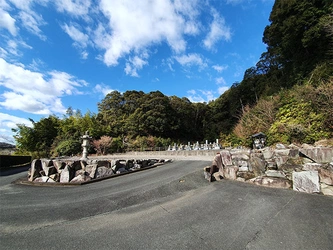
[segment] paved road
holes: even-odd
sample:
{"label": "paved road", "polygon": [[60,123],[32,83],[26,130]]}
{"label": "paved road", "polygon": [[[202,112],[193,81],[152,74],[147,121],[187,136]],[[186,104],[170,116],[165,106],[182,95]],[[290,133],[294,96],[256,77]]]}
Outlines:
{"label": "paved road", "polygon": [[283,190],[259,187],[249,184],[225,180],[219,182],[209,183],[203,179],[202,168],[212,161],[176,161],[156,168],[87,185],[71,187],[43,187],[16,185],[10,183],[25,174],[26,172],[0,176],[0,249],[201,249],[333,249],[333,198],[324,196],[299,193],[289,190]]}

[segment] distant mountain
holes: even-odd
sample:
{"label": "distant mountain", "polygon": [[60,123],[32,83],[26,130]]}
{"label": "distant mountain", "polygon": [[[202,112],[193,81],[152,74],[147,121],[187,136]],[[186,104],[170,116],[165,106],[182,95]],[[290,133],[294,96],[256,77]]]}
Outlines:
{"label": "distant mountain", "polygon": [[15,145],[9,144],[10,143],[0,142],[0,149],[11,148],[15,148]]}

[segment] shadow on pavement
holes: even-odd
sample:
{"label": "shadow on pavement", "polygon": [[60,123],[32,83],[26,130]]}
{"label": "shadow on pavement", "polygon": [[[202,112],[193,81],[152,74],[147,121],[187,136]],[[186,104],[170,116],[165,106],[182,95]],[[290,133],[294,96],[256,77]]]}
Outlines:
{"label": "shadow on pavement", "polygon": [[18,167],[4,168],[0,168],[0,176],[7,176],[23,172],[28,171],[29,167],[30,169],[30,164],[29,164],[22,166]]}

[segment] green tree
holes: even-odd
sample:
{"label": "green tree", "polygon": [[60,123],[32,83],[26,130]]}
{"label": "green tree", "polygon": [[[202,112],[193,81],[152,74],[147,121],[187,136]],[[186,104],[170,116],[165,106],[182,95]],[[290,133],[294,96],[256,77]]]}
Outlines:
{"label": "green tree", "polygon": [[284,72],[282,81],[282,85],[288,84],[292,84],[308,75],[318,64],[327,63],[331,60],[328,56],[332,40],[332,36],[327,30],[327,21],[332,14],[333,8],[333,3],[329,0],[276,0],[270,15],[270,19],[271,24],[265,28],[263,40],[268,46],[267,51],[268,55]]}

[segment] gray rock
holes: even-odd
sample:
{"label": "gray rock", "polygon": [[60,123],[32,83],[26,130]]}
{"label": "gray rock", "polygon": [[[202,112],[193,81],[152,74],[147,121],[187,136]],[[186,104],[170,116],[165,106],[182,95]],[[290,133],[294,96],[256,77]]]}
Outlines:
{"label": "gray rock", "polygon": [[264,174],[266,166],[266,162],[262,159],[258,157],[254,156],[255,157],[251,157],[249,161],[249,170],[255,172],[253,173],[257,176],[261,176],[260,175]]}
{"label": "gray rock", "polygon": [[116,173],[117,174],[125,173],[129,171],[125,168],[119,168]]}
{"label": "gray rock", "polygon": [[248,166],[240,166],[238,170],[238,171],[245,172],[249,171],[249,170]]}
{"label": "gray rock", "polygon": [[50,175],[49,177],[56,182],[59,182],[60,180],[60,173],[55,173],[57,174]]}
{"label": "gray rock", "polygon": [[221,181],[223,179],[219,172],[215,172],[214,174],[213,172],[213,176],[216,181]]}
{"label": "gray rock", "polygon": [[67,165],[66,165],[64,169],[61,172],[60,179],[60,183],[67,183],[69,182],[74,178],[75,172],[72,168]]}
{"label": "gray rock", "polygon": [[322,194],[326,195],[333,196],[333,186],[328,185],[324,183],[321,183],[320,186]]}
{"label": "gray rock", "polygon": [[66,165],[66,163],[62,161],[57,160],[53,160],[53,165],[56,169],[58,173],[59,171],[59,170],[63,169]]}
{"label": "gray rock", "polygon": [[287,162],[289,158],[289,156],[281,155],[275,155],[274,159],[276,163],[277,167],[278,168],[279,168]]}
{"label": "gray rock", "polygon": [[40,159],[34,159],[31,164],[31,167],[29,172],[29,176],[28,180],[31,181],[32,181],[36,178],[41,176],[40,173],[42,170],[42,164]]}
{"label": "gray rock", "polygon": [[54,174],[57,173],[57,169],[54,167],[53,162],[52,160],[45,159],[41,159],[42,167],[43,170],[45,174],[45,176],[49,176]]}
{"label": "gray rock", "polygon": [[221,159],[222,157],[222,162],[224,166],[232,166],[233,164],[231,155],[229,151],[227,150],[222,150],[221,152],[220,150]]}
{"label": "gray rock", "polygon": [[238,171],[237,173],[237,177],[243,178],[243,179],[247,180],[251,179],[255,177],[255,174],[252,172],[242,172]]}
{"label": "gray rock", "polygon": [[270,177],[285,178],[286,178],[286,176],[284,172],[283,171],[271,170],[267,170],[265,173],[266,176]]}
{"label": "gray rock", "polygon": [[268,160],[273,158],[274,154],[274,152],[271,148],[267,147],[263,149],[261,150],[263,151],[261,151],[263,155],[265,160]]}
{"label": "gray rock", "polygon": [[292,178],[293,180],[293,190],[302,192],[311,193],[319,193],[320,191],[319,178],[318,171],[303,171],[301,172],[293,172]]}
{"label": "gray rock", "polygon": [[300,149],[301,154],[302,153],[313,160],[318,163],[328,163],[332,161],[333,157],[333,148],[326,148],[320,147],[316,147],[314,148],[310,148],[308,149],[304,148]]}
{"label": "gray rock", "polygon": [[111,168],[103,167],[98,167],[96,173],[96,178],[100,178],[110,176],[114,174],[113,170]]}
{"label": "gray rock", "polygon": [[290,152],[290,149],[286,149],[288,148],[284,149],[277,149],[274,151],[276,156],[289,156]]}
{"label": "gray rock", "polygon": [[85,169],[88,174],[90,177],[90,178],[94,179],[96,175],[96,172],[98,165],[97,163],[93,164],[86,165]]}
{"label": "gray rock", "polygon": [[324,169],[326,168],[319,168],[318,170],[320,181],[320,182],[324,183],[328,185],[333,185],[333,167],[327,167],[329,168]]}
{"label": "gray rock", "polygon": [[81,174],[73,178],[70,182],[73,183],[79,183],[89,181],[91,180],[90,176],[83,174]]}
{"label": "gray rock", "polygon": [[204,166],[204,178],[209,181],[211,181],[211,176],[210,171],[211,167],[210,166],[206,166],[205,168]]}
{"label": "gray rock", "polygon": [[111,162],[106,160],[101,160],[103,161],[97,161],[97,162],[98,167],[102,167],[103,166],[104,167],[111,168],[112,164],[111,166],[112,163]]}
{"label": "gray rock", "polygon": [[246,179],[241,177],[237,177],[236,180],[241,182],[245,182],[246,180]]}
{"label": "gray rock", "polygon": [[43,176],[41,177],[37,177],[34,181],[34,182],[47,183],[47,182],[50,183],[55,183],[55,181],[49,177],[47,176]]}
{"label": "gray rock", "polygon": [[213,160],[212,165],[218,166],[217,167],[219,170],[220,172],[220,170],[223,171],[223,167],[222,158],[220,153],[219,153],[217,154],[216,155]]}
{"label": "gray rock", "polygon": [[237,166],[228,166],[224,168],[223,174],[222,176],[226,179],[236,180],[237,176],[238,168]]}
{"label": "gray rock", "polygon": [[318,163],[314,163],[310,162],[312,163],[307,163],[303,164],[302,170],[305,171],[318,171],[322,166],[323,165]]}
{"label": "gray rock", "polygon": [[273,160],[270,160],[266,161],[266,169],[271,170],[277,170],[278,168],[276,162]]}
{"label": "gray rock", "polygon": [[289,189],[291,186],[291,184],[289,180],[288,179],[272,177],[261,176],[249,180],[247,181],[256,185],[266,186],[267,187],[280,188]]}

